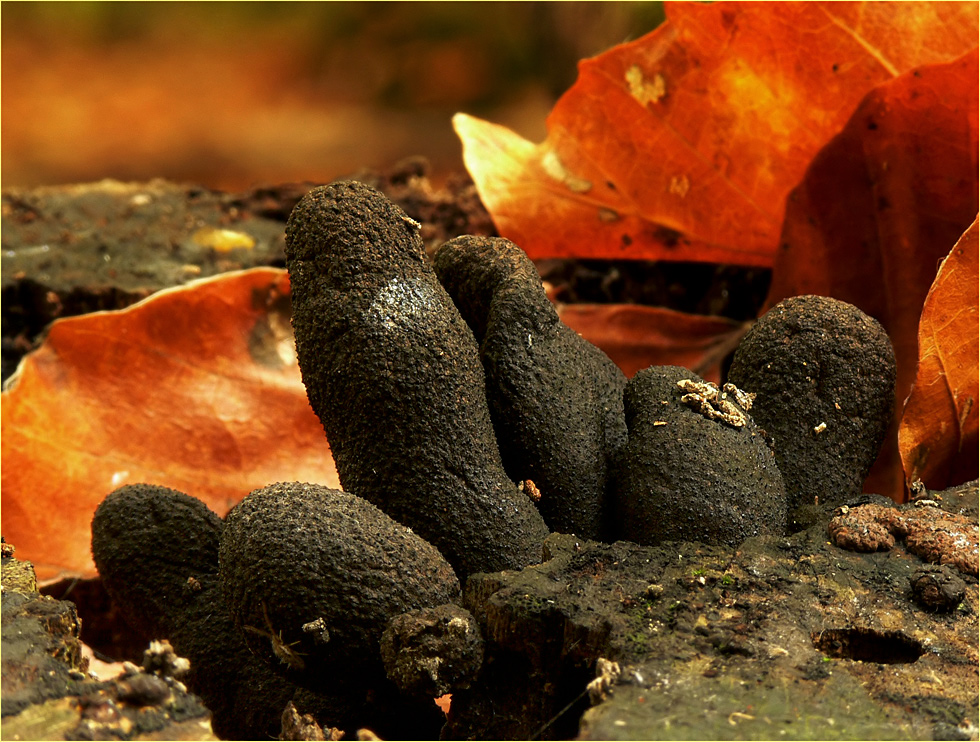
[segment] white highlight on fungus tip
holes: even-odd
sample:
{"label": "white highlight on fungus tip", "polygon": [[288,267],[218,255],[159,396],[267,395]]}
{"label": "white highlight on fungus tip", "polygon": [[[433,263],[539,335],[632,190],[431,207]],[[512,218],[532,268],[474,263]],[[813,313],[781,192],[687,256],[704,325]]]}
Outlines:
{"label": "white highlight on fungus tip", "polygon": [[427,285],[416,280],[394,277],[384,285],[377,294],[369,307],[367,315],[379,320],[383,327],[390,329],[406,328],[415,324],[427,313],[433,301],[432,291]]}

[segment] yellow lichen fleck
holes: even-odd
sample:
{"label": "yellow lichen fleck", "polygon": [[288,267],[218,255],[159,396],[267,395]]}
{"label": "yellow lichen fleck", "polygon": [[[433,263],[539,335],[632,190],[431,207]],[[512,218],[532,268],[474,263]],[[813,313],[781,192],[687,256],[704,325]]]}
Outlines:
{"label": "yellow lichen fleck", "polygon": [[649,103],[656,103],[666,95],[666,85],[664,77],[659,73],[655,74],[652,80],[647,80],[642,71],[637,65],[633,65],[626,72],[624,77],[629,89],[630,95],[636,99],[641,105],[645,106]]}
{"label": "yellow lichen fleck", "polygon": [[198,245],[223,253],[236,249],[252,249],[255,245],[255,239],[247,233],[212,227],[202,227],[194,232],[192,239]]}
{"label": "yellow lichen fleck", "polygon": [[686,196],[690,188],[690,183],[686,175],[672,177],[669,186],[669,192],[682,198]]}

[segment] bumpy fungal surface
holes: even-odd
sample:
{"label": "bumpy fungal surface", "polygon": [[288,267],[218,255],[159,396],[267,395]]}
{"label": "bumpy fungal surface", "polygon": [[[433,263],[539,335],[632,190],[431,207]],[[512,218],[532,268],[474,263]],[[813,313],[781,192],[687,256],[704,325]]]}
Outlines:
{"label": "bumpy fungal surface", "polygon": [[178,491],[155,485],[134,484],[124,486],[109,494],[97,508],[92,524],[92,549],[94,560],[107,591],[118,604],[127,622],[148,638],[167,637],[175,619],[194,597],[188,589],[188,578],[197,579],[217,571],[219,539],[223,523],[203,502]]}
{"label": "bumpy fungal surface", "polygon": [[222,588],[235,621],[250,650],[283,675],[307,687],[319,689],[327,678],[360,678],[383,674],[379,645],[382,632],[391,618],[405,612],[458,600],[460,585],[451,567],[434,547],[360,497],[317,485],[281,482],[252,492],[228,514],[220,545],[220,576]]}
{"label": "bumpy fungal surface", "polygon": [[479,670],[483,661],[484,643],[477,621],[469,611],[451,604],[409,612],[391,619],[382,636],[381,652],[388,677],[401,689],[413,696],[430,699],[469,687]]}
{"label": "bumpy fungal surface", "polygon": [[[785,496],[779,470],[759,428],[747,414],[738,426],[713,414],[721,391],[681,367],[652,367],[641,371],[628,383],[624,397],[629,439],[620,460],[616,503],[620,537],[648,546],[667,540],[736,545],[749,536],[784,533],[786,526]],[[708,410],[684,397],[694,393],[707,400]],[[733,401],[738,395],[725,396],[722,401]]]}
{"label": "bumpy fungal surface", "polygon": [[430,705],[415,703],[399,694],[381,673],[322,671],[315,690],[294,684],[247,647],[242,632],[235,624],[216,577],[203,578],[200,595],[179,618],[172,635],[172,641],[178,652],[192,661],[187,683],[193,692],[200,695],[211,712],[214,731],[223,739],[274,739],[279,735],[283,710],[291,700],[302,713],[309,713],[331,726],[344,730],[349,738],[355,737],[357,729],[368,724],[385,736],[399,735],[405,727],[417,729],[424,738],[434,738],[443,722]]}
{"label": "bumpy fungal surface", "polygon": [[627,380],[617,366],[600,350],[563,323],[546,295],[535,266],[518,246],[503,238],[462,236],[445,243],[435,255],[435,271],[477,338],[486,375],[487,395],[504,465],[512,480],[532,480],[542,494],[538,507],[550,529],[592,539],[605,537],[608,523],[607,504],[612,487],[611,464],[627,437],[621,397]]}
{"label": "bumpy fungal surface", "polygon": [[[218,551],[222,520],[202,502],[183,493],[155,485],[126,485],[107,496],[94,515],[92,542],[94,560],[107,591],[128,622],[148,640],[168,637],[177,654],[190,660],[191,667],[185,681],[190,689],[202,698],[212,713],[212,726],[216,734],[231,739],[261,738],[276,735],[282,708],[298,689],[281,678],[247,650],[217,589]],[[319,708],[329,701],[318,697]]]}
{"label": "bumpy fungal surface", "polygon": [[340,182],[311,190],[294,209],[286,226],[286,257],[292,287],[293,321],[299,362],[312,407],[323,424],[344,489],[365,498],[436,546],[462,577],[473,572],[520,568],[538,561],[547,528],[531,501],[519,491],[504,471],[486,403],[484,376],[473,334],[428,265],[416,223],[375,189],[357,182]]}
{"label": "bumpy fungal surface", "polygon": [[833,507],[858,494],[879,451],[892,416],[896,368],[893,347],[882,325],[852,305],[831,298],[808,295],[786,299],[767,312],[748,332],[736,350],[727,379],[744,390],[759,395],[751,415],[770,434],[787,493],[792,531],[811,525],[803,512],[816,501]]}
{"label": "bumpy fungal surface", "polygon": [[[219,580],[219,537],[224,523],[202,502],[176,491],[151,485],[131,485],[110,494],[100,506],[93,521],[93,553],[109,595],[127,619],[148,640],[167,637],[180,657],[190,660],[190,669],[184,680],[191,691],[200,696],[212,713],[212,729],[223,739],[274,739],[280,732],[282,711],[291,700],[301,713],[311,713],[354,737],[357,729],[369,723],[384,736],[399,736],[411,728],[424,738],[435,738],[442,723],[441,713],[431,703],[421,704],[399,693],[380,667],[374,673],[322,671],[315,690],[300,687],[282,676],[262,657],[252,653],[221,592]],[[152,621],[146,616],[156,610]]]}

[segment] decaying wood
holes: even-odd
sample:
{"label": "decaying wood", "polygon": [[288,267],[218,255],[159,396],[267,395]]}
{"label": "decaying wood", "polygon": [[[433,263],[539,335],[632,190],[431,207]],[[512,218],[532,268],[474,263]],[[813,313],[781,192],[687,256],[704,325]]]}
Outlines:
{"label": "decaying wood", "polygon": [[0,733],[4,739],[132,739],[213,740],[209,711],[174,678],[160,677],[131,668],[131,672],[110,681],[101,681],[86,673],[87,660],[82,657],[79,635],[80,621],[74,604],[37,594],[31,564],[5,555],[2,560],[2,719]]}
{"label": "decaying wood", "polygon": [[[448,738],[532,739],[537,738],[628,739],[977,738],[977,579],[966,574],[963,601],[949,613],[931,613],[915,601],[910,582],[925,563],[900,544],[888,552],[862,553],[840,549],[828,540],[829,513],[822,523],[790,537],[753,537],[734,549],[682,542],[644,548],[627,542],[601,544],[556,534],[547,541],[548,561],[523,571],[472,576],[465,590],[466,606],[479,618],[487,641],[484,668],[474,687],[453,697]],[[976,482],[936,502],[977,524]],[[614,661],[620,671],[602,682],[598,705],[589,708],[590,682]]]}

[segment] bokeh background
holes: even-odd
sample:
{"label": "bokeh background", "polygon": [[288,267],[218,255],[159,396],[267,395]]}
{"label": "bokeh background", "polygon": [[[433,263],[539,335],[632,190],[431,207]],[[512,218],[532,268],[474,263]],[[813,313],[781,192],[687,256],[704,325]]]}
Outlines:
{"label": "bokeh background", "polygon": [[451,127],[451,116],[459,110],[504,124],[535,142],[545,138],[545,119],[556,99],[575,81],[577,61],[648,33],[664,19],[660,2],[325,2],[156,3],[148,2],[15,2],[2,5],[2,185],[31,186],[103,179],[140,180],[161,177],[235,192],[258,184],[330,180],[365,168],[385,168],[403,157],[422,154],[431,161],[433,181],[463,169],[460,144]]}

